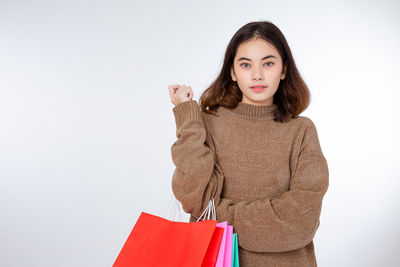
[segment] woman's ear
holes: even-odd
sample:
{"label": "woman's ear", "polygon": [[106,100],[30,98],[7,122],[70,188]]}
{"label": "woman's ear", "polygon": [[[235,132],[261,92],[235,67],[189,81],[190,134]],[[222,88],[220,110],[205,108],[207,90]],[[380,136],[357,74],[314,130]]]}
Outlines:
{"label": "woman's ear", "polygon": [[286,65],[284,65],[281,77],[282,80],[285,79],[286,75],[287,68]]}
{"label": "woman's ear", "polygon": [[231,77],[233,81],[237,81],[236,76],[234,72],[233,67],[231,67],[230,71]]}

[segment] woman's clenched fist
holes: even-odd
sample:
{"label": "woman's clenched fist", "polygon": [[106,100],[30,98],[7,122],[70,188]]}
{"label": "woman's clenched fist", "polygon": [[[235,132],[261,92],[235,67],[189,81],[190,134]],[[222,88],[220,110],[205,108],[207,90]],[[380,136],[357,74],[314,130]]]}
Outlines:
{"label": "woman's clenched fist", "polygon": [[179,104],[193,99],[193,92],[191,86],[180,85],[178,84],[168,85],[171,101],[175,106]]}

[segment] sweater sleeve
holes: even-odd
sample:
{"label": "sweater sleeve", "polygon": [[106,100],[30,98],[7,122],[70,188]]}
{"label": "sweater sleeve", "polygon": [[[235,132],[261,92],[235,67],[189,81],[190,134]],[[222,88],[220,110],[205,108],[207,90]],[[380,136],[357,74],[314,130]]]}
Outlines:
{"label": "sweater sleeve", "polygon": [[328,164],[321,150],[316,128],[313,122],[309,118],[305,129],[295,170],[291,177],[289,191],[283,193],[280,198],[274,199],[264,199],[253,201],[243,201],[234,203],[230,200],[221,198],[219,204],[216,208],[217,221],[223,221],[227,220],[229,224],[234,226],[234,230],[238,235],[239,246],[249,251],[258,252],[280,252],[294,250],[305,246],[312,241],[320,223],[319,219],[323,197],[328,188],[329,181]]}
{"label": "sweater sleeve", "polygon": [[201,112],[196,100],[190,100],[179,104],[173,108],[173,112],[175,119],[177,140],[171,145],[171,154],[173,163],[176,167],[173,174],[172,181],[172,190],[177,200],[181,202],[183,210],[196,218],[198,218],[207,206],[210,199],[213,197],[217,206],[219,199],[221,193],[223,182],[223,175],[220,167],[215,164],[215,155],[214,146],[211,134],[207,131]]}

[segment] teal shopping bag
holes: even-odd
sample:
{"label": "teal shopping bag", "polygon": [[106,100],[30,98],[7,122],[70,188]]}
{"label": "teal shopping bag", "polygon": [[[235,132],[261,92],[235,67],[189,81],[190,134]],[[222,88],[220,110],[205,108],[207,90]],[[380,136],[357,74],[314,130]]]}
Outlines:
{"label": "teal shopping bag", "polygon": [[232,240],[232,267],[239,267],[239,261],[238,248],[238,244],[237,233],[233,233]]}

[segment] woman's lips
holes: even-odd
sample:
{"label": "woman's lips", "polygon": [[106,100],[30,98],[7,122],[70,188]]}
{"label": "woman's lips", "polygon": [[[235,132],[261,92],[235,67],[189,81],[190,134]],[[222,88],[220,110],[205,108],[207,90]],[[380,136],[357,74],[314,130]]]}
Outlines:
{"label": "woman's lips", "polygon": [[249,87],[255,92],[259,92],[263,91],[268,87],[264,86],[251,86],[253,87]]}

